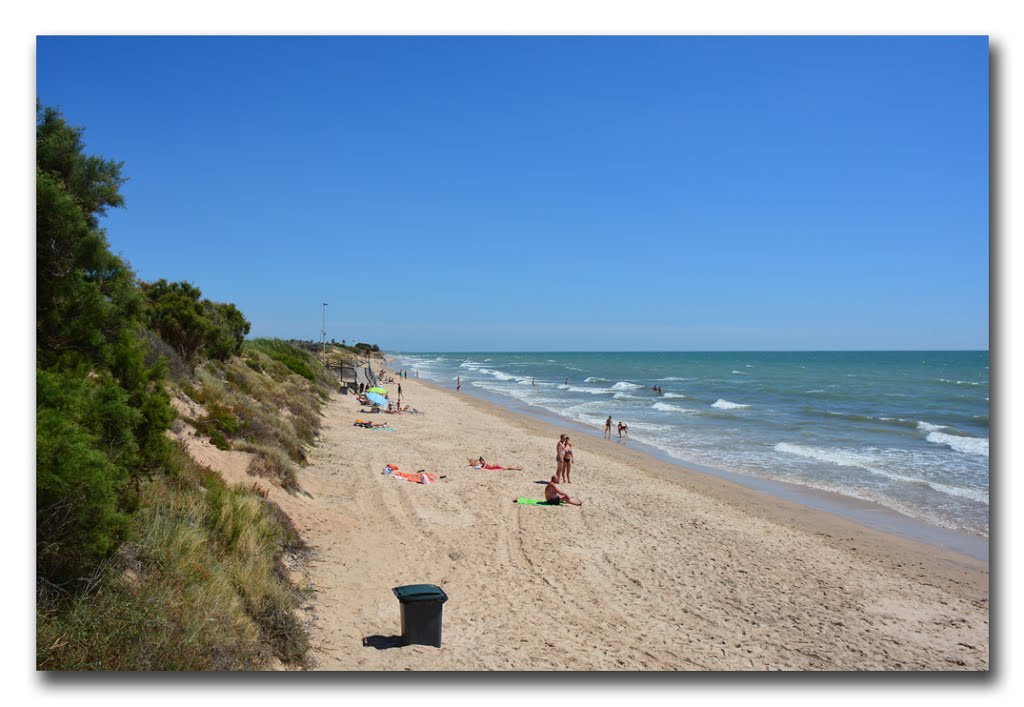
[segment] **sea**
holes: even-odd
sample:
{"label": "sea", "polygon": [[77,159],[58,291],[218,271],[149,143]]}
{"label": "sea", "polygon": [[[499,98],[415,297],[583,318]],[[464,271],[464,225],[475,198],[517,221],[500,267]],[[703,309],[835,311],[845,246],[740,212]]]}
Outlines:
{"label": "sea", "polygon": [[601,434],[607,417],[613,417],[613,439],[618,443],[617,422],[627,422],[630,441],[686,465],[745,478],[772,481],[876,505],[936,527],[987,538],[989,533],[989,355],[988,351],[947,352],[812,352],[432,353],[391,353],[391,366],[453,389],[458,379],[463,390],[547,419],[555,417]]}

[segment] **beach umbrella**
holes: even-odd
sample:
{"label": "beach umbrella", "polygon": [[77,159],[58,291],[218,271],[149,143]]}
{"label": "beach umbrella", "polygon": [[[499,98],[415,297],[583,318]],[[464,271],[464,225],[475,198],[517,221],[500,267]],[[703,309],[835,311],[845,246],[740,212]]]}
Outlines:
{"label": "beach umbrella", "polygon": [[381,387],[377,386],[376,387],[372,387],[366,390],[367,393],[375,393],[379,394],[383,396],[387,395],[387,390]]}
{"label": "beach umbrella", "polygon": [[384,407],[388,406],[388,401],[382,393],[386,392],[379,388],[375,388],[366,392],[366,398],[372,403],[379,406]]}

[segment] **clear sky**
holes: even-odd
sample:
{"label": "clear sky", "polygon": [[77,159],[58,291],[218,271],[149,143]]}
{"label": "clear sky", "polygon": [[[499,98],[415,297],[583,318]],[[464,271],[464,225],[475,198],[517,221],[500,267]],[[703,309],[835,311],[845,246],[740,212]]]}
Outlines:
{"label": "clear sky", "polygon": [[251,320],[252,335],[318,339],[326,301],[328,338],[368,341],[388,350],[635,350],[988,349],[988,40],[984,37],[136,37],[39,37],[37,44],[37,94],[85,129],[88,152],[124,161],[126,209],[112,211],[105,222],[110,242],[144,279],[189,280],[213,300],[235,302]]}

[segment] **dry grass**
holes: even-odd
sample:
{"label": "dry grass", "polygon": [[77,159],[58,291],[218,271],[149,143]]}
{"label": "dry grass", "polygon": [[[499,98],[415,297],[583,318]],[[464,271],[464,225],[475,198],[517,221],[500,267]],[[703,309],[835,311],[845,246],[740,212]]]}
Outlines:
{"label": "dry grass", "polygon": [[249,489],[225,487],[219,476],[197,466],[180,447],[175,450],[175,473],[142,485],[140,510],[134,518],[131,536],[117,557],[103,568],[91,593],[71,598],[41,591],[37,605],[37,666],[43,670],[253,670],[267,667],[272,656],[297,667],[303,667],[308,646],[307,633],[295,613],[302,596],[284,575],[281,560],[284,551],[296,552],[301,543],[286,515]]}
{"label": "dry grass", "polygon": [[[305,547],[287,515],[251,488],[227,488],[219,475],[194,463],[182,446],[175,446],[166,473],[142,484],[129,538],[111,560],[96,573],[90,592],[68,597],[52,587],[39,586],[37,605],[37,667],[42,670],[254,670],[268,667],[272,655],[290,666],[304,667],[308,648],[307,632],[295,614],[302,595],[288,580],[282,562],[284,552],[299,552]],[[282,343],[264,340],[259,346],[247,346],[244,357],[200,365],[191,381],[179,381],[181,391],[199,405],[186,404],[183,420],[222,448],[236,447],[255,454],[249,472],[273,480],[292,493],[298,490],[296,471],[320,431],[321,407],[331,391],[331,375],[311,356]]]}
{"label": "dry grass", "polygon": [[[253,473],[279,479],[285,488],[295,489],[295,474],[272,449],[281,449],[294,464],[306,462],[306,451],[315,441],[320,429],[322,403],[329,395],[330,389],[327,383],[319,381],[311,382],[260,351],[255,350],[224,364],[209,361],[196,371],[196,386],[187,391],[195,401],[202,404],[209,414],[203,419],[190,419],[189,422],[221,448],[238,448],[256,452],[261,458],[254,464]],[[312,367],[320,367],[315,360],[307,362]]]}

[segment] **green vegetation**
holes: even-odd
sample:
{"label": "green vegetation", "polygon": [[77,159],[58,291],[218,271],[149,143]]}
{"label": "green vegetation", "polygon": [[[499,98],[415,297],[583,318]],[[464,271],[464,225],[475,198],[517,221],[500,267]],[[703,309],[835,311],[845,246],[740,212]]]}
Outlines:
{"label": "green vegetation", "polygon": [[112,254],[97,222],[108,206],[122,206],[120,164],[83,155],[82,129],[70,127],[55,109],[37,111],[37,556],[39,575],[45,581],[61,585],[79,582],[124,536],[135,501],[135,487],[140,477],[159,468],[166,458],[168,445],[163,434],[174,417],[163,385],[164,368],[159,362],[147,365],[147,340],[142,334],[146,304],[126,263]]}
{"label": "green vegetation", "polygon": [[[205,408],[205,416],[187,420],[221,449],[238,449],[256,454],[249,473],[278,480],[286,490],[297,490],[294,465],[306,462],[305,449],[314,442],[320,428],[320,404],[327,400],[336,381],[313,357],[280,341],[261,339],[245,343],[243,354],[224,363],[208,360],[196,370],[196,386],[188,390],[190,397]],[[313,382],[294,372],[296,368],[313,376]],[[269,351],[280,358],[273,358],[265,351]]]}
{"label": "green vegetation", "polygon": [[169,283],[161,279],[154,283],[143,285],[142,289],[150,305],[148,309],[149,325],[163,340],[175,348],[183,359],[193,366],[201,353],[206,358],[224,361],[229,357],[240,354],[245,336],[250,331],[250,324],[233,304],[223,304],[201,299],[201,290],[190,283]]}
{"label": "green vegetation", "polygon": [[317,359],[305,352],[301,351],[290,343],[279,340],[261,338],[246,342],[246,350],[253,354],[261,354],[268,358],[283,364],[289,369],[310,381],[317,381],[317,376],[312,365]]}
{"label": "green vegetation", "polygon": [[121,164],[85,154],[81,128],[70,126],[56,109],[37,109],[37,667],[46,670],[193,670],[260,669],[274,656],[292,666],[304,666],[309,640],[294,611],[302,597],[286,576],[282,560],[303,548],[287,516],[252,488],[228,488],[217,474],[198,466],[168,435],[176,420],[170,397],[190,395],[203,408],[200,418],[185,420],[223,449],[233,448],[253,453],[250,472],[297,491],[296,470],[319,431],[321,406],[333,386],[331,374],[311,355],[276,340],[244,341],[250,324],[234,305],[205,301],[199,288],[189,283],[139,283],[127,263],[111,253],[99,221],[106,208],[123,206]]}
{"label": "green vegetation", "polygon": [[264,668],[272,655],[289,664],[303,666],[309,641],[293,610],[303,595],[288,582],[280,567],[281,556],[302,550],[301,541],[277,508],[250,491],[227,488],[217,474],[196,465],[182,448],[175,447],[169,456],[168,473],[140,485],[140,510],[132,517],[129,538],[105,563],[89,591],[68,596],[52,591],[39,593],[37,608],[37,668],[45,670],[247,670]]}

